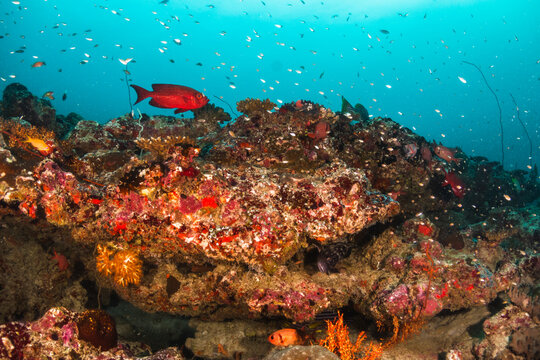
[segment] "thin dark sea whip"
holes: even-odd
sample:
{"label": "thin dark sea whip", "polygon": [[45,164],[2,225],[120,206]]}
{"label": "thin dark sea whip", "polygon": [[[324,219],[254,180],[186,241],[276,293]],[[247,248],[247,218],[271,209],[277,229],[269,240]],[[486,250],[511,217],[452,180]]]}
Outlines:
{"label": "thin dark sea whip", "polygon": [[128,98],[130,106],[130,113],[133,117],[133,107],[131,99],[129,83],[128,78],[129,71],[128,70],[128,65],[126,62],[125,66],[125,70],[124,70],[126,86],[128,91]]}
{"label": "thin dark sea whip", "polygon": [[498,107],[499,113],[499,121],[501,132],[501,153],[502,159],[501,163],[504,168],[504,136],[502,120],[502,112],[499,100],[496,94],[490,86],[487,81],[480,67],[473,63],[463,60],[462,61],[462,62],[473,66],[479,71],[487,87],[491,92],[495,98]]}
{"label": "thin dark sea whip", "polygon": [[230,104],[225,101],[219,97],[215,95],[213,96],[215,97],[219,100],[223,102],[227,105],[228,105],[228,106],[233,114],[237,117],[238,117],[238,115],[233,109]]}
{"label": "thin dark sea whip", "polygon": [[522,126],[527,137],[529,142],[529,166],[532,166],[532,151],[533,147],[532,145],[532,141],[526,128],[523,122],[520,118],[520,115],[519,108],[512,94],[510,92],[510,95],[514,104],[516,108],[517,113],[517,117],[521,125]]}

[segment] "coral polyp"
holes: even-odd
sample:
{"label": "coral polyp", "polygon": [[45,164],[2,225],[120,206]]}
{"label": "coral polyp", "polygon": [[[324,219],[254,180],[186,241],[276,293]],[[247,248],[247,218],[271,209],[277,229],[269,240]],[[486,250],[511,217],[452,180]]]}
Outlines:
{"label": "coral polyp", "polygon": [[117,284],[125,287],[131,284],[138,285],[142,277],[142,262],[136,252],[132,250],[121,250],[116,252],[112,249],[104,245],[100,244],[97,247],[96,266],[97,270],[102,274],[108,277],[112,277]]}
{"label": "coral polyp", "polygon": [[96,267],[98,271],[102,274],[106,276],[112,276],[114,272],[114,263],[112,260],[114,255],[114,251],[106,246],[101,244],[98,244],[96,249],[98,254],[96,257]]}
{"label": "coral polyp", "polygon": [[134,251],[130,250],[124,250],[116,253],[113,259],[114,267],[115,270],[114,279],[116,283],[122,286],[126,286],[130,284],[134,284],[137,285],[140,281],[142,277],[142,262],[138,256]]}

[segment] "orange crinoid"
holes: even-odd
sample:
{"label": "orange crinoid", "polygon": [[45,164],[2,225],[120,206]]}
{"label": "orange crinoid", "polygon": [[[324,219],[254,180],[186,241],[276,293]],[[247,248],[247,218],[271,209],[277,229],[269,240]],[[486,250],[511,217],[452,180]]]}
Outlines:
{"label": "orange crinoid", "polygon": [[116,252],[105,245],[100,244],[97,246],[96,267],[99,272],[106,276],[113,277],[116,283],[122,286],[126,286],[130,284],[138,284],[142,277],[142,262],[135,251],[131,250],[120,250]]}

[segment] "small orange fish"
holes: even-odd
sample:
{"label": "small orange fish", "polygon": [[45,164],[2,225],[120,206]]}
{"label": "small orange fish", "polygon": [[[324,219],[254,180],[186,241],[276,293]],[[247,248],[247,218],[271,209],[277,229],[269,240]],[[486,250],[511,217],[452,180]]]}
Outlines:
{"label": "small orange fish", "polygon": [[47,91],[47,92],[43,94],[42,98],[47,98],[51,100],[55,100],[54,93],[53,91]]}
{"label": "small orange fish", "polygon": [[53,149],[51,145],[44,141],[38,138],[34,138],[28,137],[26,141],[24,141],[29,143],[37,150],[43,155],[46,156],[52,153]]}
{"label": "small orange fish", "polygon": [[288,328],[278,330],[273,333],[268,337],[268,341],[272,344],[276,346],[280,346],[299,345],[303,343],[303,340],[296,329]]}
{"label": "small orange fish", "polygon": [[34,68],[36,68],[46,65],[46,63],[42,61],[38,61],[34,63],[33,63],[31,67]]}

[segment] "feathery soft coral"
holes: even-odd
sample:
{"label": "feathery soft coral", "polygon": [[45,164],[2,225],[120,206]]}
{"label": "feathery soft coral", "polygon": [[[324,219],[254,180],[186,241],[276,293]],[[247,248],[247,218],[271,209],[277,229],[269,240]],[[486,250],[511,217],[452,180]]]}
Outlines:
{"label": "feathery soft coral", "polygon": [[380,343],[375,345],[372,341],[367,345],[362,343],[366,338],[365,332],[360,332],[354,345],[350,340],[348,327],[343,324],[343,315],[339,313],[336,322],[327,321],[327,337],[324,339],[319,341],[319,345],[325,347],[339,356],[343,360],[374,360],[379,359],[382,354],[383,347]]}

